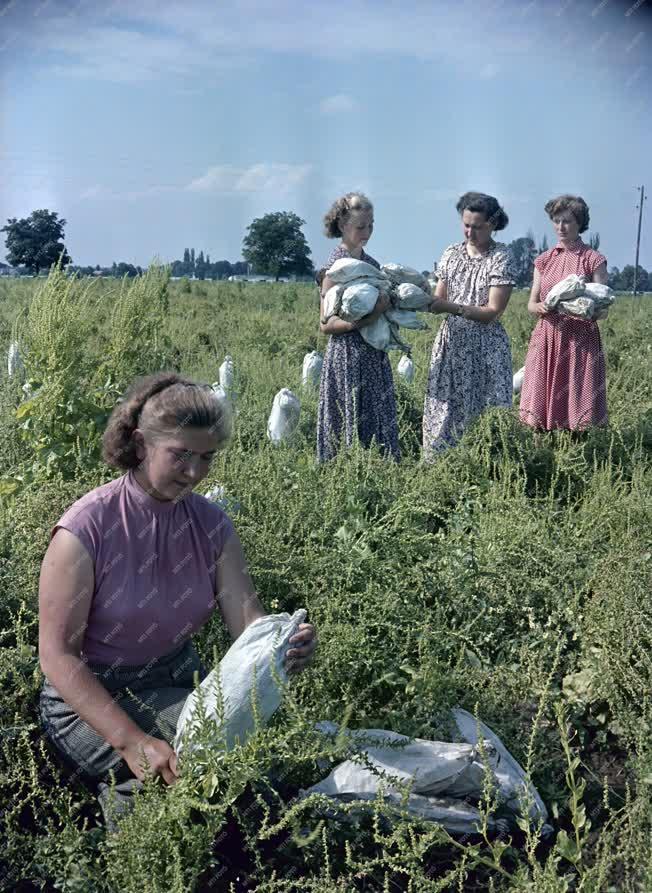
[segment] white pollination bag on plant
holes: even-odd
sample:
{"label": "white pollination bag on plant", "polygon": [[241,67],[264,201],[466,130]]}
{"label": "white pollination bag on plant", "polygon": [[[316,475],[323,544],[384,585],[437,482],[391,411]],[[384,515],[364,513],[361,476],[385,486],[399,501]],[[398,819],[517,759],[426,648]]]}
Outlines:
{"label": "white pollination bag on plant", "polygon": [[346,287],[342,295],[340,311],[339,315],[344,319],[348,321],[356,321],[361,319],[373,311],[379,296],[379,290],[374,286],[366,282],[356,282]]}
{"label": "white pollination bag on plant", "polygon": [[238,742],[242,744],[255,729],[254,702],[259,719],[266,723],[279,706],[282,698],[282,687],[288,680],[283,663],[290,645],[289,641],[306,617],[306,609],[299,609],[291,616],[287,613],[265,616],[252,622],[231,646],[219,664],[187,698],[178,720],[174,748],[177,753],[187,744],[186,736],[192,737],[193,730],[199,723],[203,713],[217,722],[226,747],[230,749]]}
{"label": "white pollination bag on plant", "polygon": [[224,360],[219,369],[219,382],[224,391],[228,393],[231,392],[234,386],[234,364],[232,358],[227,355]]}
{"label": "white pollination bag on plant", "polygon": [[521,367],[513,376],[513,393],[516,394],[520,393],[523,384],[525,369],[525,367]]}
{"label": "white pollination bag on plant", "polygon": [[407,383],[411,383],[413,381],[415,372],[414,364],[410,357],[404,355],[399,361],[397,367],[397,372]]}
{"label": "white pollination bag on plant", "polygon": [[269,439],[275,444],[280,444],[289,438],[297,427],[300,413],[300,401],[290,389],[283,388],[276,395],[274,399],[271,412],[268,420],[267,431]]}
{"label": "white pollination bag on plant", "polygon": [[17,376],[22,376],[24,372],[24,366],[17,341],[12,341],[9,346],[7,358],[7,364],[8,374],[10,377]]}
{"label": "white pollination bag on plant", "polygon": [[318,351],[312,351],[304,356],[302,371],[302,384],[304,388],[318,388],[320,383],[321,372],[323,364],[323,357]]}

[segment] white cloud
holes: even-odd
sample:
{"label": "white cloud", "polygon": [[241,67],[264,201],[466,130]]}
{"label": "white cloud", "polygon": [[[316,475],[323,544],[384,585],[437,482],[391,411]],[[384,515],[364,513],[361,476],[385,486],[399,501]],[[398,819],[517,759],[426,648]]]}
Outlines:
{"label": "white cloud", "polygon": [[488,63],[482,67],[479,73],[480,78],[484,80],[489,80],[494,78],[498,73],[500,69],[496,63]]}
{"label": "white cloud", "polygon": [[[106,7],[83,3],[64,14],[60,5],[45,6],[28,34],[21,34],[27,53],[32,48],[37,58],[45,58],[48,53],[56,54],[54,71],[59,74],[127,83],[196,75],[205,78],[257,62],[261,54],[301,55],[341,61],[364,56],[459,60],[488,49],[506,56],[520,56],[532,38],[530,22],[518,22],[493,10],[480,10],[474,14],[475,28],[469,29],[468,12],[448,8],[445,15],[431,3],[414,3],[408,16],[397,16],[394,4],[355,0],[333,0],[332,4],[310,4],[302,6],[286,0],[226,0],[221,4],[200,0],[187,4],[161,4],[159,0],[117,0]],[[335,110],[351,110],[354,99],[343,94],[324,99],[326,115],[332,102]]]}
{"label": "white cloud", "polygon": [[330,115],[349,112],[355,110],[357,104],[354,98],[346,94],[337,94],[323,99],[319,104],[319,110],[321,114]]}
{"label": "white cloud", "polygon": [[221,192],[244,193],[271,192],[278,194],[286,194],[304,182],[313,167],[309,164],[294,165],[279,163],[262,162],[243,169],[228,165],[210,167],[205,174],[191,181],[186,188],[190,192]]}

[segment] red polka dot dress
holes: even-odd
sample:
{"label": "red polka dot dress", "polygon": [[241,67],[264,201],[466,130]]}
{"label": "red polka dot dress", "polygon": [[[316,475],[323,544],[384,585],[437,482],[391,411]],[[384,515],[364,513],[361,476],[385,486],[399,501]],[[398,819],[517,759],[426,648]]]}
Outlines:
{"label": "red polka dot dress", "polygon": [[[607,423],[606,384],[605,361],[597,323],[552,311],[537,322],[531,337],[525,364],[525,372],[520,404],[520,420],[533,428],[548,430],[561,429],[578,430]],[[544,300],[551,288],[570,274],[584,275],[591,282],[595,270],[607,261],[605,257],[579,239],[568,248],[560,244],[540,255],[534,263],[541,276],[540,301]]]}

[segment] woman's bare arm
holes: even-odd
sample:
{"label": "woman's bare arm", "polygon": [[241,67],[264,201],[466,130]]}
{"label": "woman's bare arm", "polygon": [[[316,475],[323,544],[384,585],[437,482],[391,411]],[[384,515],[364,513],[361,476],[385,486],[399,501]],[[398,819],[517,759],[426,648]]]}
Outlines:
{"label": "woman's bare arm", "polygon": [[608,285],[608,278],[607,265],[606,261],[599,265],[594,271],[592,275],[591,281],[597,283]]}
{"label": "woman's bare arm", "polygon": [[41,669],[64,700],[80,717],[119,752],[143,739],[144,733],[115,702],[111,695],[88,668],[80,656],[94,589],[94,569],[91,557],[75,535],[64,529],[59,529],[51,541],[42,563],[39,590],[39,656]]}
{"label": "woman's bare arm", "polygon": [[527,309],[532,315],[539,316],[543,316],[550,312],[541,300],[541,275],[535,266],[534,270],[532,286],[528,302]]}

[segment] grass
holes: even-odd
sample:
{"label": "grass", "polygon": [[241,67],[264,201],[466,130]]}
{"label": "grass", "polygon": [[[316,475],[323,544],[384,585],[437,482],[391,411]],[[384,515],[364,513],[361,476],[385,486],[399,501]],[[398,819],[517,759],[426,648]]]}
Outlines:
{"label": "grass", "polygon": [[[284,890],[421,890],[642,891],[652,887],[650,708],[652,624],[651,609],[652,304],[622,296],[601,326],[607,359],[610,427],[576,438],[564,433],[537,435],[519,425],[515,411],[491,411],[470,428],[460,445],[426,467],[419,462],[420,422],[430,350],[438,320],[427,333],[410,333],[417,376],[411,386],[397,380],[402,464],[384,463],[374,451],[352,450],[324,468],[314,464],[316,396],[300,389],[303,354],[324,349],[314,288],[293,284],[192,283],[189,294],[155,271],[138,283],[92,282],[0,282],[0,332],[6,345],[13,330],[30,350],[26,363],[29,380],[46,387],[29,406],[18,384],[0,375],[0,592],[0,824],[5,845],[0,856],[0,889],[90,891]],[[226,353],[235,359],[239,409],[233,441],[217,458],[205,487],[220,482],[243,506],[236,522],[261,600],[271,612],[306,607],[321,636],[318,658],[296,683],[270,726],[226,759],[210,758],[171,790],[149,785],[117,835],[105,836],[94,797],[73,779],[66,783],[38,729],[37,589],[39,568],[51,526],[75,498],[115,475],[99,462],[97,444],[105,417],[132,375],[170,367],[212,383]],[[506,839],[451,840],[441,829],[386,818],[383,804],[370,806],[354,826],[342,810],[324,822],[318,804],[294,797],[322,777],[323,740],[310,730],[315,720],[347,718],[352,727],[380,727],[428,738],[446,734],[445,711],[455,703],[479,714],[529,769],[561,832],[550,844],[521,829]],[[292,445],[274,449],[264,434],[272,399],[282,386],[302,397],[302,421]],[[522,364],[532,326],[523,292],[514,294],[504,320],[517,369]],[[206,662],[229,645],[222,621],[215,615],[195,641]]]}

